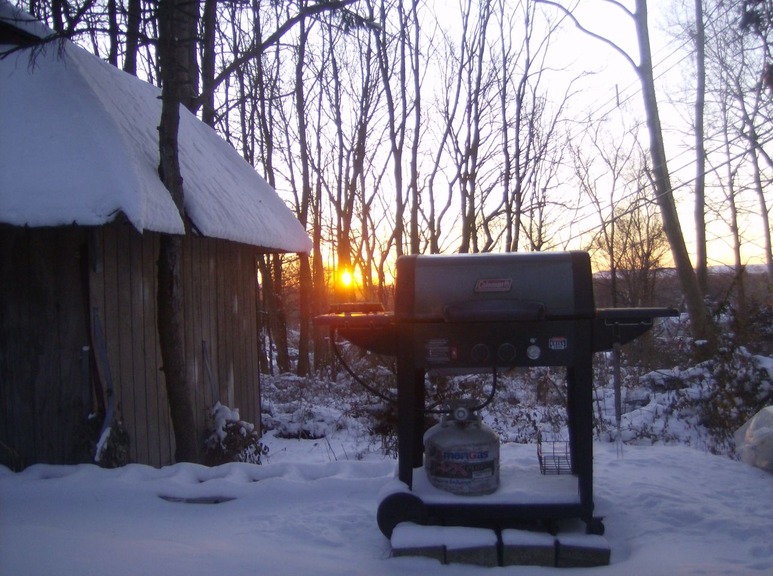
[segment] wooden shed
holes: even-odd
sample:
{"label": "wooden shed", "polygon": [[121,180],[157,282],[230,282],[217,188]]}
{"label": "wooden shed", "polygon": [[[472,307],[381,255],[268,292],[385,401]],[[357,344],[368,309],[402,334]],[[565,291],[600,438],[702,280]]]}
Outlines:
{"label": "wooden shed", "polygon": [[[0,53],[14,51],[0,60],[0,271],[0,463],[17,468],[39,462],[61,464],[87,461],[89,418],[111,382],[118,416],[130,437],[130,461],[160,466],[173,462],[174,444],[156,329],[156,264],[160,233],[184,233],[180,217],[157,176],[158,156],[157,127],[160,110],[158,89],[116,69],[66,40],[45,48],[19,45],[50,32],[4,1],[0,3]],[[260,252],[307,252],[311,244],[302,226],[268,184],[216,133],[183,110],[181,114],[180,153],[188,213],[195,231],[183,239],[183,267],[185,354],[198,428],[204,428],[208,410],[216,400],[240,410],[242,419],[259,425],[260,411],[257,324],[258,288],[256,258]]]}

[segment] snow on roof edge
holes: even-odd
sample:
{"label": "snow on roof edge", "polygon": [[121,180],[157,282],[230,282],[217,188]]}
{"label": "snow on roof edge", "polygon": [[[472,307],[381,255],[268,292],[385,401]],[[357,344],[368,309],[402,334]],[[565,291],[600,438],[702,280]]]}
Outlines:
{"label": "snow on roof edge", "polygon": [[[78,195],[78,181],[71,177],[67,185],[49,180],[19,190],[17,198],[5,197],[0,221],[19,226],[101,225],[112,222],[118,213],[123,213],[139,232],[145,230],[164,233],[182,233],[182,224],[176,211],[169,210],[171,199],[157,177],[157,119],[161,112],[157,88],[119,70],[69,41],[64,41],[77,63],[75,69],[65,69],[67,74],[80,74],[77,86],[85,81],[108,115],[108,128],[124,145],[114,147],[117,155],[125,165],[122,170],[100,170],[100,158],[81,169],[85,173],[115,172],[114,185],[106,178],[92,178],[90,186],[98,186],[86,201],[98,203],[71,210],[62,210],[69,202],[67,194]],[[312,244],[308,234],[290,209],[248,162],[212,129],[186,110],[182,108],[180,151],[188,216],[203,235],[252,245],[267,251],[294,252],[310,252]],[[30,27],[30,32],[42,37],[50,34],[50,29],[4,0],[0,0],[0,20]],[[50,139],[50,123],[41,120],[40,132]],[[88,127],[83,117],[72,132],[79,135]],[[138,110],[152,119],[144,118],[146,126],[138,126]],[[116,96],[104,88],[121,85],[116,105]],[[5,190],[13,189],[9,176],[2,185]],[[108,194],[109,190],[121,191],[112,201]],[[35,206],[21,209],[33,196]],[[151,143],[147,133],[156,135],[155,141]],[[5,122],[12,122],[10,113],[5,116]],[[94,143],[99,148],[105,148],[104,143]],[[77,173],[81,168],[68,166]],[[37,90],[46,93],[58,90]],[[55,201],[47,204],[46,197]]]}

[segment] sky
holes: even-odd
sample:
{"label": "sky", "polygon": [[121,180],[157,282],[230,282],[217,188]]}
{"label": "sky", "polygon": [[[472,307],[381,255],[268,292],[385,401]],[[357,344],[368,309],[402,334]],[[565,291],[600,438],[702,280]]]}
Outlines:
{"label": "sky", "polygon": [[[216,194],[202,195],[191,189],[189,212],[205,234],[223,237],[239,232],[237,240],[260,243],[283,236],[297,238],[289,246],[290,251],[309,248],[310,243],[285,217],[290,212],[277,205],[277,210],[246,210],[250,206],[222,192],[239,189],[243,171],[230,166],[209,178],[204,174],[192,175],[212,154],[193,148],[184,163],[186,184],[202,183]],[[30,140],[3,150],[2,174],[14,169],[30,178],[47,178],[43,185],[52,192],[51,198],[61,197],[61,182],[71,182],[76,189],[81,178],[113,175],[118,188],[125,197],[130,183],[140,182],[139,188],[155,191],[139,199],[107,200],[103,195],[95,199],[99,218],[111,216],[120,208],[141,228],[158,229],[162,226],[154,220],[165,203],[154,182],[156,161],[143,153],[130,170],[114,163],[108,155],[90,163],[90,170],[79,170],[74,162],[53,164],[47,173],[25,166],[31,156],[19,153],[26,149],[45,150],[42,130],[19,130]],[[156,94],[150,86],[126,81],[119,72],[89,63],[86,85],[67,87],[75,102],[98,102],[88,107],[99,117],[102,102],[117,102],[108,123],[112,121],[111,130],[100,130],[103,150],[114,150],[125,146],[128,134],[139,148],[155,150],[154,140],[157,111],[138,114],[131,104],[139,98],[155,102]],[[570,76],[582,70],[593,70],[598,73],[586,79],[588,85],[576,106],[587,104],[596,112],[615,109],[618,92],[622,102],[629,102],[635,109],[641,107],[637,80],[629,64],[609,47],[568,26],[559,43],[569,47],[556,52],[569,55]],[[2,124],[23,119],[28,129],[33,118],[50,133],[54,128],[64,135],[81,134],[85,139],[93,122],[83,122],[83,114],[43,116],[38,112],[45,109],[44,103],[22,97],[25,92],[47,95],[53,91],[32,87],[28,90],[2,95],[24,104],[28,109],[20,111],[5,103]],[[620,9],[605,1],[584,1],[579,5],[578,18],[595,31],[609,35],[635,56],[633,25]],[[686,54],[674,49],[663,29],[673,10],[671,0],[649,2],[656,70],[678,72],[677,63],[684,61]],[[751,213],[742,227],[747,236],[742,255],[749,263],[760,263],[763,256],[755,205],[749,205]],[[711,263],[730,263],[732,259],[726,227],[720,223],[709,230]],[[690,186],[680,186],[677,194],[681,201],[680,215],[688,247],[695,252]],[[680,149],[670,167],[688,180],[692,177],[691,159],[688,153]],[[597,227],[595,215],[583,218],[564,228],[576,241],[583,230],[593,230]],[[23,216],[16,205],[1,204],[4,222],[31,223],[28,213]],[[662,106],[666,129],[671,130],[682,120]],[[80,150],[81,139],[74,139],[67,148],[73,157],[87,158]],[[62,218],[73,219],[60,203],[54,211]],[[270,214],[259,227],[249,225],[262,214]],[[246,216],[244,225],[233,226],[234,217]],[[229,213],[226,205],[246,207]],[[193,130],[200,132],[206,128],[193,123]],[[78,90],[94,91],[88,98]],[[61,78],[47,80],[63,86]],[[22,192],[22,201],[28,202],[29,194]],[[259,230],[271,231],[256,239]],[[33,208],[37,215],[42,214],[39,205]],[[575,242],[567,248],[584,248]]]}
{"label": "sky", "polygon": [[[694,159],[694,143],[690,134],[693,113],[689,107],[694,98],[687,92],[694,67],[691,42],[684,38],[677,21],[693,18],[691,3],[678,0],[648,0],[649,29],[659,109],[681,225],[689,252],[695,256],[695,234],[693,184],[695,176]],[[569,24],[561,42],[570,48],[557,52],[570,54],[567,63],[571,71],[593,71],[573,108],[581,114],[585,110],[592,111],[598,119],[608,114],[613,120],[618,112],[629,119],[635,116],[643,117],[640,83],[629,62],[603,42],[590,38]],[[580,23],[592,31],[610,39],[623,49],[638,63],[638,50],[633,22],[615,3],[604,0],[583,0],[578,2],[575,13]],[[743,264],[759,264],[765,262],[760,211],[755,195],[740,196]],[[709,265],[734,263],[730,232],[726,222],[728,209],[724,205],[717,208],[716,190],[707,214],[707,233]],[[597,227],[595,216],[582,218],[578,230]],[[634,2],[627,0],[620,3],[632,11]],[[643,125],[639,135],[646,140],[646,129]],[[724,176],[722,164],[717,169]],[[709,173],[709,185],[713,175]]]}

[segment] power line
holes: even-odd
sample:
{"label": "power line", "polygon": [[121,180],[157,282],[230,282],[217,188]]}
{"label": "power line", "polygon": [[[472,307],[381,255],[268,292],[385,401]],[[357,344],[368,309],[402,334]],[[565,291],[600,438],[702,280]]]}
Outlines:
{"label": "power line", "polygon": [[[692,56],[691,52],[682,52],[692,42],[692,38],[685,38],[677,48],[665,44],[658,52],[658,57],[668,50],[667,55],[661,57],[653,67],[653,72],[658,69],[654,79],[659,80],[683,63],[688,58]],[[627,96],[621,100],[619,87],[615,85],[615,94],[601,103],[589,113],[589,118],[607,116],[611,111],[632,99],[641,90],[639,82],[633,81],[623,89],[624,93],[630,90]],[[579,222],[589,219],[613,208],[614,203],[632,199],[638,192],[630,192],[624,196],[601,207],[596,212],[588,212],[580,217]],[[722,167],[726,166],[747,154],[749,150],[744,150],[724,160],[711,168],[704,171],[704,176],[714,173]],[[595,233],[603,228],[604,224],[602,223],[573,234],[564,242],[572,242],[583,236]],[[693,183],[697,176],[672,187],[668,193],[673,193]],[[639,204],[634,204],[624,212],[613,217],[617,218],[630,214],[633,210],[638,209]],[[670,170],[670,174],[676,174],[689,167],[692,161],[688,161],[675,170]],[[726,144],[721,143],[711,150],[706,152],[707,156],[720,151]],[[682,53],[678,59],[663,69],[669,59],[673,56]],[[676,161],[690,151],[685,149],[670,160]],[[722,130],[718,130],[714,135],[710,136],[707,140],[713,140],[722,134]],[[758,145],[762,146],[773,141],[773,137],[769,137]],[[632,180],[623,184],[624,188],[630,186],[634,181]],[[569,138],[574,139],[570,131]],[[575,220],[573,225],[579,221]]]}
{"label": "power line", "polygon": [[[565,242],[570,243],[590,234],[600,231],[607,223],[603,222],[585,229],[568,237]],[[703,172],[703,177],[708,175],[748,154],[749,150],[744,150],[726,159],[714,167]],[[641,206],[637,202],[630,207],[619,214],[613,215],[612,219],[615,220],[631,214]],[[579,220],[586,220],[599,215],[598,213],[614,207],[612,201],[601,208],[604,208],[596,212],[583,215]],[[671,191],[667,191],[661,194],[668,194],[686,186],[692,182],[684,182],[676,186],[671,186]],[[616,202],[631,200],[639,192],[637,191],[625,195]],[[761,146],[773,142],[773,136],[771,136],[758,144]],[[651,200],[645,198],[645,202],[655,201],[659,200],[660,196],[656,196]],[[624,184],[624,188],[635,181],[631,180]],[[718,151],[719,147],[713,151]]]}

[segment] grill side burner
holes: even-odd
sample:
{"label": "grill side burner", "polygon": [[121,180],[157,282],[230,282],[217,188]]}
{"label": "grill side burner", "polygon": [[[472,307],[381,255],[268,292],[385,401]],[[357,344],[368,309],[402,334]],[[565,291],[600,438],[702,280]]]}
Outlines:
{"label": "grill side burner", "polygon": [[[447,524],[508,526],[527,521],[580,517],[590,533],[603,533],[601,520],[593,517],[592,354],[633,340],[651,328],[655,317],[678,315],[675,310],[662,308],[595,309],[590,258],[585,252],[456,255],[415,255],[398,258],[394,313],[348,310],[319,317],[315,321],[364,349],[397,357],[398,474],[407,491],[385,498],[378,509],[379,526],[387,536],[403,518],[403,508],[411,519]],[[567,411],[572,472],[577,478],[578,498],[576,502],[503,502],[489,503],[473,501],[425,502],[413,492],[413,471],[422,466],[425,405],[424,383],[427,372],[471,372],[492,371],[520,366],[566,366]]]}

